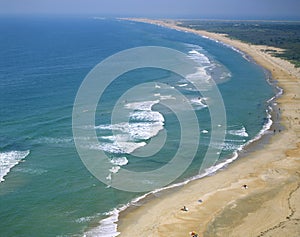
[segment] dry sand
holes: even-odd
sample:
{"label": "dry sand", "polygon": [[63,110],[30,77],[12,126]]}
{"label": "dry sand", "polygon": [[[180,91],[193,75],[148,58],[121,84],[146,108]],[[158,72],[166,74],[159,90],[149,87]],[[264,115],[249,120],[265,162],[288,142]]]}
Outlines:
{"label": "dry sand", "polygon": [[[248,54],[258,63],[271,72],[273,77],[284,90],[283,96],[277,100],[281,114],[281,122],[285,128],[281,133],[277,132],[263,148],[250,153],[245,157],[236,161],[223,170],[212,176],[191,182],[184,186],[152,199],[139,207],[121,214],[119,225],[120,236],[148,236],[188,237],[190,231],[195,231],[201,236],[233,236],[244,237],[249,236],[300,237],[300,105],[300,75],[299,70],[294,68],[289,62],[273,57],[265,51],[268,46],[256,46],[230,39],[224,35],[202,31],[198,31],[177,26],[175,21],[163,21],[143,19],[129,19],[132,20],[161,25],[179,30],[187,31],[206,36],[233,46]],[[190,209],[186,212],[180,210],[185,205]],[[241,187],[245,184],[249,185],[247,189]]]}

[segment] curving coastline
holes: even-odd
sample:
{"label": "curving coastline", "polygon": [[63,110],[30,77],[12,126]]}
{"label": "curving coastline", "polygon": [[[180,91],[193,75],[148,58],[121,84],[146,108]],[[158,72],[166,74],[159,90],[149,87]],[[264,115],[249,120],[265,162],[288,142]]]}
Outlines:
{"label": "curving coastline", "polygon": [[[256,46],[230,39],[223,35],[202,31],[195,30],[177,26],[175,21],[164,21],[144,19],[126,19],[129,20],[155,24],[183,31],[199,34],[232,46],[251,56],[256,62],[271,72],[274,80],[278,80],[278,85],[283,89],[284,93],[277,101],[281,115],[281,122],[284,126],[285,130],[274,135],[269,143],[259,150],[251,153],[229,165],[227,169],[220,171],[215,175],[194,181],[151,200],[139,207],[121,214],[118,229],[122,236],[146,236],[189,236],[189,231],[197,231],[202,236],[299,236],[300,229],[295,223],[300,224],[300,192],[299,188],[300,182],[300,102],[300,73],[289,63],[281,59],[273,57],[265,52],[266,46]],[[184,205],[189,208],[189,212],[183,212],[179,209]],[[243,184],[248,184],[248,189],[241,188]],[[197,202],[200,198],[203,202]]]}

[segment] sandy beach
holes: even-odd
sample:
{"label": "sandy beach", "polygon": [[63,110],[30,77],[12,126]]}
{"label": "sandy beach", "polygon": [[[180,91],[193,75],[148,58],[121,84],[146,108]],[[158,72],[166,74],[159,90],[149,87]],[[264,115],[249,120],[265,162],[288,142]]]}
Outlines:
{"label": "sandy beach", "polygon": [[[237,160],[224,169],[211,176],[191,182],[184,186],[180,187],[151,199],[141,206],[122,213],[120,217],[118,231],[121,232],[120,236],[148,236],[167,236],[180,237],[189,236],[191,231],[197,232],[201,236],[264,236],[281,237],[286,236],[293,237],[300,236],[300,104],[300,69],[295,69],[292,64],[279,58],[274,57],[267,53],[268,46],[257,46],[230,39],[225,35],[190,29],[177,26],[175,21],[170,20],[166,21],[143,19],[126,19],[129,20],[155,24],[208,37],[230,45],[244,52],[250,56],[259,64],[271,72],[273,79],[278,81],[278,85],[283,89],[284,93],[277,101],[281,116],[281,123],[284,127],[283,131],[275,133],[267,144]],[[189,211],[180,211],[183,206],[187,207]],[[242,187],[247,184],[247,188]]]}

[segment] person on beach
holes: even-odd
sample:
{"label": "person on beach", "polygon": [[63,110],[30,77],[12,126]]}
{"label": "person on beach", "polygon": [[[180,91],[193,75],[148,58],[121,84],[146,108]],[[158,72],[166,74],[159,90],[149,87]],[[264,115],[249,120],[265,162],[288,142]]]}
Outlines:
{"label": "person on beach", "polygon": [[180,209],[183,211],[188,211],[188,208],[185,206],[182,206],[184,207]]}
{"label": "person on beach", "polygon": [[248,189],[248,185],[245,184],[241,187],[244,189]]}
{"label": "person on beach", "polygon": [[198,237],[198,235],[195,231],[191,231],[193,232],[190,232],[191,237]]}

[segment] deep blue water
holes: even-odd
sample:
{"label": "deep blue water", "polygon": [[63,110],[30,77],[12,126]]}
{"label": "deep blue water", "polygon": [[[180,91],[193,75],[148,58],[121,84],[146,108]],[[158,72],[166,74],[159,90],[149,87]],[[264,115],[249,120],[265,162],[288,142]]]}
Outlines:
{"label": "deep blue water", "polygon": [[[232,153],[256,137],[268,122],[267,115],[268,101],[276,92],[266,81],[266,75],[262,68],[247,59],[240,53],[229,47],[195,35],[141,23],[135,23],[111,19],[103,20],[96,19],[0,18],[0,25],[0,168],[1,173],[0,194],[0,236],[83,236],[83,233],[91,233],[95,236],[104,236],[102,230],[95,228],[108,212],[143,194],[117,190],[100,182],[90,174],[81,161],[76,150],[72,133],[72,111],[76,94],[83,80],[90,70],[102,60],[122,50],[140,46],[162,46],[178,50],[200,61],[199,67],[209,76],[218,81],[222,75],[225,79],[218,86],[226,108],[227,124],[219,124],[227,127],[226,141],[211,145],[221,148],[220,161],[232,157]],[[148,97],[138,93],[129,101],[124,101],[124,106],[132,109],[133,113],[129,119],[117,124],[110,124],[111,112],[114,104],[125,91],[142,82],[163,83],[177,89],[188,98],[194,109],[199,121],[201,137],[198,150],[192,164],[175,183],[198,175],[199,167],[210,140],[211,124],[208,109],[205,105],[205,98],[199,102],[200,95],[183,77],[165,70],[146,68],[123,75],[106,89],[97,110],[95,127],[100,144],[96,149],[103,150],[115,162],[113,166],[135,171],[154,170],[168,163],[177,150],[180,140],[180,123],[172,111],[158,102],[163,100],[161,88],[153,87],[153,95]],[[163,131],[167,131],[167,139],[164,148],[155,155],[142,158],[131,155],[132,147],[141,147]],[[124,146],[114,144],[117,135],[126,142]],[[89,144],[88,138],[79,138],[85,140],[88,149],[95,150],[95,144]],[[110,230],[106,230],[109,237],[113,227],[109,226]],[[114,173],[107,170],[108,175]],[[158,101],[154,101],[155,95]]]}

